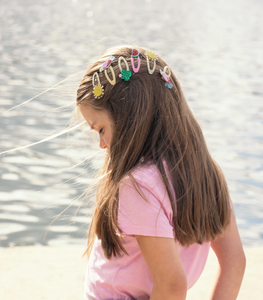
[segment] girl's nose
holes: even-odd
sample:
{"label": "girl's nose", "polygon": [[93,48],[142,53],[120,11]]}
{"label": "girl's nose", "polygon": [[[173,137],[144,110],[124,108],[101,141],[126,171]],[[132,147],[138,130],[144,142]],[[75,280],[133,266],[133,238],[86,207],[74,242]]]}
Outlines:
{"label": "girl's nose", "polygon": [[101,149],[106,149],[107,147],[106,143],[105,143],[103,138],[100,138],[100,144],[99,145]]}

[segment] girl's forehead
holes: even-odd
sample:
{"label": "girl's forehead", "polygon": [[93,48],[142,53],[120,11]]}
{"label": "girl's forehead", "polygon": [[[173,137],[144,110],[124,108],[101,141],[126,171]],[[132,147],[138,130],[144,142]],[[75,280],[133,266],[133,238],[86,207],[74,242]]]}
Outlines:
{"label": "girl's forehead", "polygon": [[97,110],[93,108],[90,106],[80,106],[80,111],[82,115],[92,129],[98,123],[104,122],[109,120],[108,115],[106,110]]}

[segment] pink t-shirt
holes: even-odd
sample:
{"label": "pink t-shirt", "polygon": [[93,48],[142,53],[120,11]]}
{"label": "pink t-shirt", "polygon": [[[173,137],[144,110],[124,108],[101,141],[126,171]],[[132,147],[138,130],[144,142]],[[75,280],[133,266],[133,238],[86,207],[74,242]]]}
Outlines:
{"label": "pink t-shirt", "polygon": [[[101,241],[96,238],[88,263],[85,281],[84,299],[109,300],[130,300],[134,299],[139,300],[149,300],[153,285],[152,276],[139,248],[135,235],[155,236],[160,237],[174,238],[173,222],[172,218],[173,214],[167,192],[158,169],[156,165],[150,164],[139,167],[132,173],[141,190],[148,200],[148,203],[143,199],[133,186],[129,177],[121,184],[119,191],[119,202],[118,221],[123,234],[121,241],[129,255],[124,254],[120,257],[113,257],[109,260],[105,258],[101,246]],[[195,283],[203,271],[207,258],[210,246],[210,243],[198,244],[193,244],[188,247],[184,247],[176,242],[181,260],[187,277],[188,289]]]}

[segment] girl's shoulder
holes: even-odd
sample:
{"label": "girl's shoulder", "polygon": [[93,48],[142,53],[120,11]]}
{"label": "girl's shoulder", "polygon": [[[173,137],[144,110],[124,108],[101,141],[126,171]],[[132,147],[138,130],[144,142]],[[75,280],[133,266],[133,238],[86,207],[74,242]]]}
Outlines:
{"label": "girl's shoulder", "polygon": [[[134,169],[129,175],[125,176],[121,183],[121,186],[125,185],[132,186],[136,186],[140,188],[144,188],[159,198],[161,196],[163,197],[164,193],[166,193],[166,189],[163,181],[162,176],[156,164],[152,162],[146,162],[148,163],[141,164]],[[166,169],[166,164],[164,164],[164,165]]]}
{"label": "girl's shoulder", "polygon": [[137,167],[128,175],[123,180],[119,188],[118,219],[119,227],[124,234],[133,235],[139,235],[154,236],[174,238],[172,221],[173,223],[173,213],[170,201],[158,167],[152,163],[146,163]]}
{"label": "girl's shoulder", "polygon": [[133,178],[136,182],[140,184],[147,185],[147,184],[152,185],[153,181],[157,181],[160,180],[161,176],[159,171],[157,165],[152,162],[148,162],[139,165],[134,168],[129,174],[124,177],[123,182],[123,183],[127,183],[128,182]]}

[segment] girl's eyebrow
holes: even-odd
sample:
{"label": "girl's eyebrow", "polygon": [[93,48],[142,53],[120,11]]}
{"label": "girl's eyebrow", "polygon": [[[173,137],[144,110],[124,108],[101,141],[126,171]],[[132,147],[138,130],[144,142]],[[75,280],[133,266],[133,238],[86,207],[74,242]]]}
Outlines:
{"label": "girl's eyebrow", "polygon": [[90,126],[90,127],[92,130],[96,128],[93,126],[97,123],[95,122],[93,122]]}

